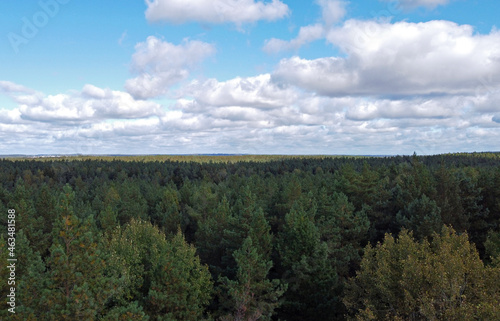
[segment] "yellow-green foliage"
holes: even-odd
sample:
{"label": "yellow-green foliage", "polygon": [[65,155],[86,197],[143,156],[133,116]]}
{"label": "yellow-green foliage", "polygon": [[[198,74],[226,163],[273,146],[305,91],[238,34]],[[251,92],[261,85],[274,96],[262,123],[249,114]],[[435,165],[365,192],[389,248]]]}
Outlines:
{"label": "yellow-green foliage", "polygon": [[498,305],[500,301],[500,269],[484,266],[478,255],[474,245],[469,242],[467,234],[457,235],[453,229],[444,227],[440,235],[434,233],[432,241],[415,242],[411,232],[403,230],[397,239],[390,235],[386,235],[384,242],[375,247],[367,246],[361,265],[361,269],[348,285],[344,302],[352,314],[352,320],[500,320],[500,309]]}

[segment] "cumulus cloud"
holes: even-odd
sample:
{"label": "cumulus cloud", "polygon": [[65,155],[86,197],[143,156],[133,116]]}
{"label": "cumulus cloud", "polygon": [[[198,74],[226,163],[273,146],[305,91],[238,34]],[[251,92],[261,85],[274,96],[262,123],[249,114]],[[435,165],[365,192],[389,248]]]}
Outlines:
{"label": "cumulus cloud", "polygon": [[21,117],[21,113],[18,109],[8,110],[0,109],[0,124],[19,124],[23,122]]}
{"label": "cumulus cloud", "polygon": [[[164,94],[170,86],[188,78],[194,66],[214,52],[214,46],[200,42],[186,41],[177,46],[153,37],[136,47],[131,70],[138,76],[128,82],[128,93],[86,84],[80,91],[52,95],[47,95],[11,82],[0,82],[0,92],[13,98],[19,106],[12,110],[0,110],[0,137],[2,153],[64,152],[69,153],[184,153],[303,153],[348,154],[413,153],[426,154],[462,150],[491,150],[491,141],[500,140],[500,68],[499,32],[477,35],[471,27],[440,21],[417,24],[404,22],[394,23],[350,20],[339,26],[333,26],[322,35],[346,54],[341,56],[310,59],[295,57],[281,60],[273,73],[225,80],[210,79],[185,82],[175,92],[177,100],[165,108],[154,102],[140,99]],[[149,81],[140,77],[157,77],[158,82]]]}
{"label": "cumulus cloud", "polygon": [[325,30],[327,30],[342,19],[346,14],[346,2],[337,0],[318,0],[317,3],[321,8],[322,14],[321,22],[314,24],[301,27],[297,36],[289,41],[275,38],[273,38],[266,40],[263,49],[266,53],[275,53],[283,51],[296,50],[307,44],[317,40],[323,38],[325,34]]}
{"label": "cumulus cloud", "polygon": [[298,49],[306,44],[307,44],[323,37],[324,35],[324,26],[320,24],[316,24],[312,25],[306,26],[300,28],[298,36],[290,41],[286,41],[281,39],[273,38],[267,40],[263,48],[264,51],[268,53],[276,53],[281,51],[294,50]]}
{"label": "cumulus cloud", "polygon": [[264,20],[273,21],[284,17],[289,14],[289,10],[288,6],[279,0],[273,0],[269,2],[250,0],[146,0],[147,8],[145,15],[149,22],[157,22],[162,21],[174,23],[196,22],[217,24],[222,23],[233,23],[239,26],[244,23],[255,22],[259,20]]}
{"label": "cumulus cloud", "polygon": [[452,98],[442,98],[426,99],[416,98],[418,99],[396,100],[381,99],[377,100],[369,99],[362,99],[354,106],[348,109],[346,113],[347,118],[355,120],[368,120],[380,118],[394,119],[403,118],[448,118],[459,115],[460,109],[456,107],[463,107],[457,105],[457,100]]}
{"label": "cumulus cloud", "polygon": [[322,19],[326,26],[329,27],[338,22],[346,15],[346,9],[347,3],[343,1],[335,0],[318,0],[317,2],[320,6],[322,10]]}
{"label": "cumulus cloud", "polygon": [[500,139],[500,125],[499,110],[493,107],[499,101],[496,91],[487,91],[468,96],[410,97],[395,99],[346,95],[339,97],[328,97],[273,82],[269,73],[252,77],[239,77],[223,81],[212,79],[204,81],[192,81],[185,90],[175,104],[163,110],[155,103],[134,99],[130,94],[86,84],[80,91],[60,95],[21,94],[18,108],[11,110],[0,110],[0,136],[3,152],[28,153],[41,152],[97,154],[134,152],[132,153],[305,153],[348,154],[413,153],[426,154],[458,150],[468,146],[474,150],[488,149],[487,141]]}
{"label": "cumulus cloud", "polygon": [[498,86],[500,79],[490,76],[500,74],[500,32],[494,30],[488,35],[475,34],[472,27],[447,21],[433,21],[422,23],[399,22],[392,24],[387,22],[347,20],[341,28],[331,28],[326,37],[328,41],[346,53],[348,57],[327,57],[310,60],[294,57],[282,60],[273,74],[273,80],[280,83],[291,84],[326,95],[425,95],[448,94],[471,94],[484,78],[492,79],[491,86]]}
{"label": "cumulus cloud", "polygon": [[149,36],[146,41],[136,45],[136,50],[132,57],[131,71],[138,76],[137,77],[127,80],[125,86],[126,90],[136,98],[145,99],[163,95],[168,91],[170,86],[188,78],[191,69],[207,57],[215,53],[215,47],[211,44],[194,40],[186,40],[181,44],[177,45],[164,41],[153,36]]}
{"label": "cumulus cloud", "polygon": [[195,81],[184,89],[185,93],[196,98],[197,102],[203,105],[216,106],[243,106],[259,108],[269,108],[292,104],[298,98],[298,90],[287,86],[279,86],[271,81],[270,73],[256,76],[243,78],[239,77],[222,82],[212,79],[203,82]]}
{"label": "cumulus cloud", "polygon": [[127,119],[142,118],[161,114],[161,107],[158,103],[136,100],[128,93],[99,88],[92,85],[85,85],[81,91],[70,94],[59,94],[42,96],[39,94],[31,96],[27,95],[17,97],[19,117],[26,120],[41,122],[84,122],[92,120],[115,119]]}

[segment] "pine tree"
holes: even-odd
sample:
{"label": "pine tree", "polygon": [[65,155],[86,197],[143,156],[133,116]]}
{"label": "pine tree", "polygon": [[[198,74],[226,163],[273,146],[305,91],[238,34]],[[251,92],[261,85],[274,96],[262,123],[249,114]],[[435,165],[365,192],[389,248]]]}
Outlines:
{"label": "pine tree", "polygon": [[39,253],[33,252],[31,244],[22,230],[20,230],[16,238],[16,250],[18,262],[16,272],[17,282],[16,314],[11,316],[11,320],[46,320],[47,311],[42,306],[39,293],[47,287],[46,270],[45,265]]}
{"label": "pine tree", "polygon": [[56,219],[56,200],[48,185],[44,184],[39,189],[35,201],[35,207],[36,215],[39,220],[36,227],[40,233],[41,237],[36,240],[31,242],[31,244],[34,248],[34,250],[39,252],[42,256],[42,258],[48,257],[50,247],[52,243],[52,234],[53,224]]}
{"label": "pine tree", "polygon": [[453,229],[444,227],[441,234],[434,234],[430,243],[426,240],[419,242],[414,239],[411,232],[403,230],[397,239],[387,234],[384,243],[375,247],[367,246],[361,265],[361,269],[349,283],[344,300],[351,313],[352,320],[496,320],[500,318],[498,303],[500,299],[500,268],[485,267],[479,257],[474,245],[469,242],[467,234],[457,235]]}
{"label": "pine tree", "polygon": [[212,284],[210,274],[207,267],[201,264],[195,248],[187,243],[179,230],[172,240],[168,243],[155,269],[147,299],[150,313],[152,320],[200,320],[204,313],[206,307],[210,301],[212,292]]}
{"label": "pine tree", "polygon": [[[11,286],[8,282],[10,275],[10,269],[8,268],[8,264],[0,264],[0,277],[2,278],[2,282],[0,282],[0,293],[1,297],[7,300],[7,296],[12,294],[10,290]],[[9,251],[7,241],[9,237],[5,238],[3,232],[0,236],[0,260],[5,263],[9,257]],[[0,318],[6,319],[12,315],[7,309],[12,307],[3,302],[4,308],[0,310]]]}
{"label": "pine tree", "polygon": [[225,276],[220,279],[222,293],[221,298],[230,314],[223,318],[233,318],[237,320],[269,320],[280,303],[278,300],[283,293],[285,288],[278,280],[269,280],[268,275],[273,263],[270,258],[272,247],[272,237],[269,224],[262,209],[255,204],[255,198],[247,186],[244,190],[243,197],[237,205],[238,214],[237,221],[233,221],[233,236],[238,242],[240,237],[244,237],[241,247],[232,253],[236,268],[235,276],[230,278]]}
{"label": "pine tree", "polygon": [[404,228],[414,231],[414,234],[417,239],[422,239],[430,236],[434,233],[439,231],[442,225],[440,210],[435,201],[431,200],[424,193],[421,198],[416,199],[406,206],[405,206],[404,210],[398,213],[396,218],[399,224]]}
{"label": "pine tree", "polygon": [[173,235],[174,236],[179,227],[183,227],[185,225],[183,221],[180,209],[180,204],[179,200],[180,196],[178,191],[172,187],[167,187],[163,189],[162,196],[160,202],[156,204],[154,213],[152,217],[152,222],[165,232],[164,233],[168,236]]}
{"label": "pine tree", "polygon": [[362,250],[368,239],[368,232],[370,223],[364,211],[356,212],[353,204],[349,202],[348,198],[345,194],[335,192],[328,203],[322,206],[322,212],[317,214],[317,225],[319,229],[321,240],[327,243],[329,251],[329,258],[334,262],[337,272],[344,278],[349,277],[353,270],[357,268],[361,259]]}
{"label": "pine tree", "polygon": [[[194,248],[186,243],[180,231],[169,241],[159,229],[148,222],[132,219],[125,228],[117,228],[108,243],[111,251],[110,267],[118,274],[123,276],[123,288],[112,298],[115,308],[107,313],[113,315],[124,311],[133,312],[132,307],[142,307],[151,320],[196,320],[201,317],[210,299],[212,285],[207,267],[201,264]],[[136,309],[136,315],[141,311]]]}
{"label": "pine tree", "polygon": [[215,279],[222,273],[223,269],[222,259],[226,250],[223,242],[224,240],[224,231],[228,229],[232,215],[229,203],[226,197],[224,195],[213,214],[199,221],[195,237],[196,241],[196,246],[202,262],[207,263]]}
{"label": "pine tree", "polygon": [[117,215],[118,217],[117,210],[112,207],[111,205],[107,205],[105,209],[99,213],[98,220],[100,227],[104,234],[109,235],[112,231],[118,224]]}
{"label": "pine tree", "polygon": [[121,225],[128,223],[132,218],[139,219],[145,219],[147,214],[147,203],[140,191],[139,185],[132,181],[126,180],[120,187],[120,200],[117,205],[118,213],[118,220]]}
{"label": "pine tree", "polygon": [[248,321],[261,320],[270,320],[273,314],[275,309],[279,304],[278,300],[286,288],[281,286],[279,280],[269,280],[267,276],[272,265],[272,261],[259,253],[259,248],[253,244],[252,238],[250,236],[245,239],[241,248],[233,253],[238,267],[235,281],[224,277],[222,279],[222,288],[226,290],[229,298],[225,298],[231,303],[230,314],[223,317],[222,320]]}
{"label": "pine tree", "polygon": [[66,185],[60,197],[58,204],[59,219],[55,222],[53,234],[54,242],[50,250],[50,256],[47,261],[48,275],[46,289],[42,291],[42,305],[46,314],[52,320],[94,319],[103,308],[111,293],[109,279],[103,276],[105,264],[101,257],[94,239],[94,224],[91,217],[85,221],[81,221],[73,212],[74,193],[70,187]]}
{"label": "pine tree", "polygon": [[339,317],[336,313],[339,305],[337,288],[338,284],[337,272],[328,257],[329,251],[327,243],[320,240],[321,234],[314,222],[314,212],[308,214],[296,203],[285,217],[285,226],[279,235],[278,246],[283,272],[282,280],[288,284],[288,289],[284,296],[284,302],[279,311],[279,317],[288,320],[314,319],[319,320],[333,320]]}
{"label": "pine tree", "polygon": [[[233,253],[241,247],[244,241],[248,237],[253,224],[255,230],[259,226],[262,231],[269,231],[270,227],[261,208],[257,204],[255,197],[248,186],[244,186],[241,197],[236,201],[232,215],[228,219],[228,228],[223,231],[223,238],[222,242],[225,252],[222,258],[222,263],[225,268],[222,275],[229,277],[230,279],[234,279],[237,269],[237,265]],[[262,249],[266,252],[270,251],[270,245],[266,243],[261,243]],[[258,237],[266,238],[267,236],[263,234]],[[256,238],[253,242],[260,242]]]}

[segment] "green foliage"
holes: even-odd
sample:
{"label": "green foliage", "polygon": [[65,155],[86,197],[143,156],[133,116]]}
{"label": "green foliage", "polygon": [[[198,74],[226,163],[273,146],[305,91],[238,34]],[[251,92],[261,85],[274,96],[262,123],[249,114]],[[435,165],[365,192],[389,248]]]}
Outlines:
{"label": "green foliage", "polygon": [[103,274],[105,263],[101,257],[93,236],[93,222],[91,218],[84,222],[77,218],[73,211],[74,193],[70,186],[65,186],[58,203],[59,218],[55,223],[53,232],[54,242],[50,250],[50,256],[47,260],[47,287],[42,291],[41,306],[44,313],[41,317],[57,320],[94,319],[100,311],[104,309],[104,304],[113,291],[109,288],[110,280]]}
{"label": "green foliage", "polygon": [[[41,299],[39,293],[39,289],[44,289],[47,285],[47,280],[45,274],[45,265],[38,252],[33,252],[31,245],[22,229],[18,234],[16,240],[16,249],[18,262],[16,272],[17,276],[16,313],[11,319],[18,320],[42,320],[42,316],[48,312],[41,309],[42,305]],[[22,262],[27,262],[24,264],[18,264]]]}
{"label": "green foliage", "polygon": [[411,232],[403,230],[397,239],[387,234],[383,244],[379,244],[375,247],[367,246],[360,270],[348,285],[344,302],[352,314],[352,318],[358,320],[420,320],[424,319],[437,320],[492,320],[500,318],[500,311],[497,305],[500,295],[500,279],[495,279],[499,274],[499,270],[484,266],[475,248],[468,240],[467,234],[457,235],[453,229],[444,227],[441,234],[434,234],[431,243],[425,240],[420,242],[415,241]]}
{"label": "green foliage", "polygon": [[275,308],[280,305],[278,300],[286,288],[280,284],[279,279],[269,280],[267,276],[272,265],[272,263],[264,253],[260,253],[260,248],[252,243],[252,237],[248,236],[245,240],[241,248],[233,253],[238,267],[236,280],[230,280],[224,276],[221,280],[222,288],[227,291],[227,299],[230,303],[230,314],[222,317],[222,320],[270,320]]}
{"label": "green foliage", "polygon": [[[0,264],[0,277],[2,278],[2,282],[0,284],[0,294],[2,298],[6,298],[10,293],[10,285],[8,284],[8,280],[10,276],[10,271],[7,264]],[[6,262],[9,257],[9,253],[7,241],[2,234],[0,241],[0,258],[1,262]],[[7,309],[7,305],[5,305],[3,309],[0,309],[0,316],[2,319],[8,317],[9,313]]]}
{"label": "green foliage", "polygon": [[[300,320],[344,320],[345,316],[360,319],[467,319],[498,320],[500,248],[500,153],[474,153],[427,156],[364,157],[282,156],[168,156],[90,157],[0,160],[0,210],[5,214],[9,208],[16,208],[16,253],[21,263],[16,270],[17,312],[15,317],[0,309],[0,319],[35,320],[85,319],[90,320],[191,320],[220,318]],[[0,259],[6,262],[8,252],[5,243],[8,231],[0,229]],[[402,232],[400,238],[375,246],[387,233],[398,234],[404,227],[412,232]],[[442,223],[453,227],[458,233],[438,234]],[[0,277],[8,279],[6,264],[1,264]],[[8,293],[8,284],[3,281],[0,291],[4,298]],[[0,222],[6,227],[8,216],[0,214]],[[464,242],[464,235],[469,235],[470,241]]]}
{"label": "green foliage", "polygon": [[214,278],[217,278],[224,269],[222,261],[226,251],[226,247],[224,244],[224,231],[228,230],[230,226],[230,221],[232,215],[229,203],[226,197],[224,196],[212,215],[207,215],[205,219],[200,219],[198,222],[198,227],[195,238],[196,240],[196,245],[201,259],[208,264]]}
{"label": "green foliage", "polygon": [[170,187],[170,186],[163,189],[160,201],[156,204],[155,209],[151,218],[152,222],[163,230],[166,235],[174,235],[180,226],[184,226],[180,209],[180,203],[179,201],[180,197],[179,193],[175,187]]}
{"label": "green foliage", "polygon": [[402,227],[413,231],[416,238],[421,239],[431,236],[434,233],[439,231],[442,225],[440,210],[435,201],[431,200],[424,193],[421,197],[414,200],[406,206],[403,210],[398,213],[396,218],[398,222]]}
{"label": "green foliage", "polygon": [[113,254],[110,262],[113,272],[124,276],[125,288],[113,299],[122,310],[128,307],[128,302],[138,302],[152,320],[198,320],[204,312],[204,307],[210,302],[212,285],[207,267],[202,265],[197,257],[195,248],[187,244],[180,232],[171,240],[167,240],[162,232],[150,223],[132,219],[123,231],[118,227],[108,244]]}
{"label": "green foliage", "polygon": [[157,267],[155,267],[150,289],[147,298],[151,319],[164,320],[200,320],[206,307],[210,301],[212,292],[212,284],[210,274],[207,267],[202,265],[197,255],[194,246],[187,244],[180,230],[168,244],[167,242],[167,247],[162,254]]}
{"label": "green foliage", "polygon": [[318,220],[317,225],[319,228],[322,240],[328,244],[329,254],[330,259],[334,261],[335,266],[339,275],[345,278],[349,276],[353,269],[357,268],[361,259],[362,249],[367,241],[368,232],[370,223],[364,210],[356,212],[353,204],[349,202],[348,198],[345,194],[335,192],[332,196],[330,202],[323,207],[323,212],[318,215]]}
{"label": "green foliage", "polygon": [[44,257],[48,256],[48,250],[53,241],[51,233],[53,228],[53,223],[56,219],[56,199],[51,191],[50,187],[46,184],[43,184],[39,190],[35,202],[35,209],[38,220],[36,227],[39,234],[38,238],[31,241],[31,246],[33,246],[35,251],[38,251]]}
{"label": "green foliage", "polygon": [[328,320],[335,319],[337,315],[338,303],[337,291],[338,281],[337,273],[328,256],[329,251],[327,242],[320,240],[320,232],[314,223],[314,212],[308,213],[299,206],[295,204],[290,213],[286,215],[283,232],[279,234],[278,249],[284,270],[282,278],[288,285],[288,289],[284,296],[284,302],[279,314],[289,320],[311,319],[322,320]]}
{"label": "green foliage", "polygon": [[115,306],[104,315],[98,320],[107,321],[147,321],[151,318],[144,313],[142,308],[136,301],[125,306]]}
{"label": "green foliage", "polygon": [[144,221],[132,219],[128,225],[124,228],[119,227],[113,231],[113,234],[106,246],[111,253],[108,263],[111,273],[123,276],[123,290],[118,293],[112,299],[120,305],[125,305],[129,302],[138,301],[142,306],[148,293],[154,273],[154,268],[158,266],[162,254],[166,248],[167,242],[164,235],[159,230],[150,223]]}
{"label": "green foliage", "polygon": [[141,193],[140,189],[138,185],[128,181],[125,181],[120,187],[120,200],[117,205],[118,211],[118,219],[121,225],[128,223],[132,219],[145,219],[147,211],[147,203]]}
{"label": "green foliage", "polygon": [[500,267],[500,234],[499,232],[495,232],[491,230],[488,233],[487,239],[485,243],[486,256],[488,260],[494,262],[492,263]]}

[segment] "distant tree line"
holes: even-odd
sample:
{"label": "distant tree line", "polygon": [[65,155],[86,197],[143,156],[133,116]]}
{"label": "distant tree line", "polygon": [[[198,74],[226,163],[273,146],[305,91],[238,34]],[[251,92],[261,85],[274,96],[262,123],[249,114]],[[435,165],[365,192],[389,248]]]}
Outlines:
{"label": "distant tree line", "polygon": [[[0,160],[0,231],[0,292],[5,301],[0,312],[0,319],[28,320],[500,320],[500,155],[495,152],[428,156],[362,157],[293,157],[242,159],[201,162],[197,159],[168,160],[148,159],[128,161],[122,159]],[[9,292],[7,209],[16,210],[16,314],[9,313],[6,298]]]}

